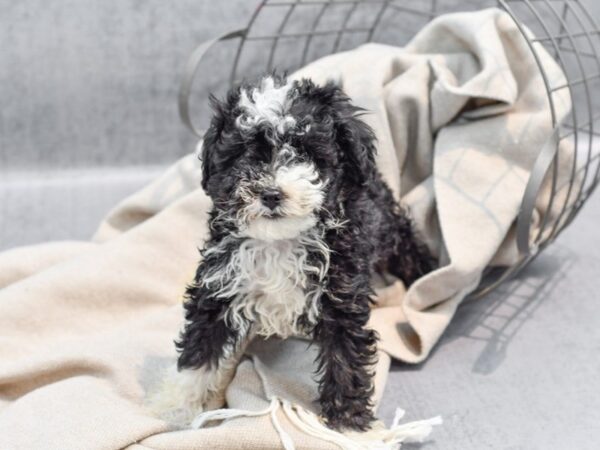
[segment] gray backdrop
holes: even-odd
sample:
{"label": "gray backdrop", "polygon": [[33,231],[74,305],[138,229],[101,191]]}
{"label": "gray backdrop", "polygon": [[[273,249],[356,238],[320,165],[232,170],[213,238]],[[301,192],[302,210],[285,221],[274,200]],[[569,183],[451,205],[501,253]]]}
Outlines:
{"label": "gray backdrop", "polygon": [[[189,151],[195,141],[179,122],[175,101],[180,75],[187,55],[197,44],[222,32],[244,26],[258,1],[254,0],[18,0],[0,0],[0,170],[15,169],[113,166],[166,163]],[[233,52],[232,46],[222,46],[201,69],[195,104],[205,103],[207,91],[219,88],[219,81],[228,74]],[[375,39],[382,41],[402,43],[425,23],[422,19],[389,10]],[[440,0],[443,9],[471,9],[484,5],[494,5],[493,1],[463,0]],[[246,67],[264,64],[261,59],[265,52],[251,47]],[[429,0],[405,0],[406,5],[423,9],[428,8]],[[596,15],[600,16],[600,1],[588,0]],[[267,18],[259,25],[265,29],[280,23]],[[340,5],[338,17],[342,17],[348,5]],[[206,120],[205,110],[200,104],[200,119]]]}
{"label": "gray backdrop", "polygon": [[179,123],[175,102],[178,79],[186,57],[196,44],[224,30],[243,24],[253,8],[253,1],[157,0],[0,0],[0,167],[11,168],[117,165],[167,162],[189,151],[192,139]]}

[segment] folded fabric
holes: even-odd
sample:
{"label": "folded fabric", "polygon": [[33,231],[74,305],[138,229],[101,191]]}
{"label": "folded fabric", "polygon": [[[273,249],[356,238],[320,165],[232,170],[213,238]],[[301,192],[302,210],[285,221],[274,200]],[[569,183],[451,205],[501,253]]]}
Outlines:
{"label": "folded fabric", "polygon": [[[211,203],[199,187],[201,175],[198,159],[192,154],[175,163],[161,178],[121,203],[103,222],[91,243],[50,244],[11,251],[0,256],[0,449],[176,449],[291,448],[303,449],[354,448],[391,448],[409,440],[423,439],[438,420],[394,425],[389,431],[379,425],[369,436],[355,435],[343,436],[325,429],[317,420],[316,385],[312,377],[314,349],[301,339],[257,341],[250,347],[226,393],[228,409],[198,417],[196,429],[174,431],[144,408],[144,401],[176,358],[173,342],[182,320],[181,297],[198,261],[198,249],[206,233],[206,215]],[[531,168],[542,146],[552,135],[548,98],[536,61],[512,19],[498,9],[442,16],[432,21],[404,48],[372,44],[318,60],[293,75],[321,82],[338,78],[354,101],[371,112],[363,117],[375,129],[378,139],[378,165],[393,191],[410,209],[417,225],[433,253],[440,258],[440,268],[418,281],[406,292],[400,282],[380,288],[370,324],[381,335],[380,357],[375,376],[376,402],[382,394],[391,357],[414,363],[425,359],[448,324],[461,300],[478,285],[484,269],[492,264],[513,264],[517,259],[513,228]],[[564,75],[543,48],[537,48],[553,85],[564,83]],[[554,97],[560,120],[571,110],[569,95],[560,91]],[[568,179],[569,158],[561,159],[558,178]],[[556,215],[558,210],[546,211],[542,196],[535,216]],[[573,154],[573,148],[563,148],[564,155]]]}

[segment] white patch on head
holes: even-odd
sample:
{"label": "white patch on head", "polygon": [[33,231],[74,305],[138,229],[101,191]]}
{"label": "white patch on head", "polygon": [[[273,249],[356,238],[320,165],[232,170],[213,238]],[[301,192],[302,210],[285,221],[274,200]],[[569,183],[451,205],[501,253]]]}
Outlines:
{"label": "white patch on head", "polygon": [[271,125],[280,134],[284,134],[289,128],[293,128],[296,124],[296,120],[290,115],[287,112],[292,100],[289,96],[289,92],[292,86],[292,82],[288,81],[285,85],[278,87],[275,86],[275,80],[271,77],[263,78],[259,87],[252,89],[249,93],[246,89],[241,89],[240,94],[240,99],[238,105],[244,110],[244,114],[240,115],[236,121],[237,126],[243,129],[249,129],[265,122]]}
{"label": "white patch on head", "polygon": [[[253,330],[258,334],[264,336],[276,335],[284,338],[289,336],[302,334],[298,319],[305,313],[309,324],[315,324],[319,313],[319,299],[322,292],[320,287],[310,283],[309,276],[314,273],[321,282],[328,271],[329,259],[329,250],[319,232],[311,231],[293,239],[271,241],[247,239],[233,252],[227,265],[209,274],[202,280],[202,284],[216,291],[215,295],[220,298],[232,300],[227,312],[226,319],[234,329],[246,329],[248,320],[254,323]],[[315,251],[321,254],[322,262],[316,263],[309,261],[309,250]],[[218,247],[208,251],[224,251]]]}

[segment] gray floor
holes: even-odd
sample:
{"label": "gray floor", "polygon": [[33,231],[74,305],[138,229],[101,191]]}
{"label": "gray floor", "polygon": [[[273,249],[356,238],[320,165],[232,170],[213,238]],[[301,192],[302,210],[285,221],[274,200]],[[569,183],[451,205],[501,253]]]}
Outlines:
{"label": "gray floor", "polygon": [[480,300],[465,303],[459,310],[445,336],[427,362],[416,367],[394,363],[379,414],[386,419],[392,418],[396,404],[408,409],[410,419],[440,414],[445,418],[445,424],[436,431],[432,441],[422,447],[429,449],[600,449],[600,288],[600,287],[600,196],[592,197],[576,221],[554,244],[515,279],[503,285],[495,292]]}
{"label": "gray floor", "polygon": [[[461,307],[448,331],[427,362],[418,366],[394,363],[379,414],[389,424],[398,405],[408,411],[407,420],[442,414],[446,423],[437,429],[431,440],[417,448],[470,450],[493,449],[600,449],[600,314],[598,308],[600,285],[600,195],[591,198],[576,221],[558,240],[517,278],[481,300],[468,302]],[[27,173],[13,173],[0,179],[1,231],[3,248],[55,239],[88,239],[97,223],[116,201],[144,184],[161,169],[132,169],[55,172],[36,177]]]}

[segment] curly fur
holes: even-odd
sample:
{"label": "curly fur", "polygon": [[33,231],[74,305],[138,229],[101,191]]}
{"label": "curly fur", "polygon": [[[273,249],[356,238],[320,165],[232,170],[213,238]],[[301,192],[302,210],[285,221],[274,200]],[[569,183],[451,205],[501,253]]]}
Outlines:
{"label": "curly fur", "polygon": [[[203,143],[203,187],[214,203],[210,218],[210,237],[205,244],[194,281],[188,289],[185,305],[185,326],[176,345],[179,351],[178,368],[189,376],[189,370],[216,371],[232,367],[232,359],[253,335],[278,336],[302,335],[312,337],[320,347],[317,373],[322,414],[330,427],[366,430],[372,422],[372,370],[376,357],[377,333],[367,328],[373,292],[370,281],[373,271],[389,271],[410,284],[432,268],[432,258],[415,235],[410,220],[396,201],[374,165],[375,141],[373,132],[359,117],[361,110],[353,105],[340,87],[330,83],[320,87],[309,80],[290,81],[272,74],[256,84],[246,84],[231,90],[224,102],[213,99],[214,116]],[[264,192],[275,192],[278,198],[269,204]],[[211,386],[211,395],[216,395],[217,387]],[[192,392],[193,398],[199,398],[197,390]]]}
{"label": "curly fur", "polygon": [[[202,287],[212,291],[215,297],[229,300],[229,307],[225,314],[225,320],[228,326],[237,330],[246,328],[249,322],[254,324],[257,334],[267,337],[274,335],[286,337],[302,334],[304,323],[300,323],[300,318],[307,323],[315,325],[318,317],[321,286],[310,279],[311,273],[319,282],[323,280],[328,270],[329,250],[319,234],[313,231],[300,234],[297,238],[272,241],[252,239],[242,239],[228,259],[226,265],[216,265],[211,267],[199,282]],[[206,251],[208,255],[215,252],[225,251],[229,243],[222,246],[216,246]],[[321,257],[318,261],[309,257],[311,252],[320,253]]]}

